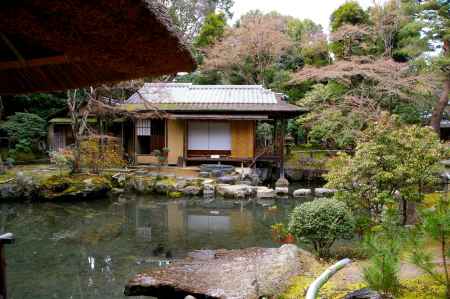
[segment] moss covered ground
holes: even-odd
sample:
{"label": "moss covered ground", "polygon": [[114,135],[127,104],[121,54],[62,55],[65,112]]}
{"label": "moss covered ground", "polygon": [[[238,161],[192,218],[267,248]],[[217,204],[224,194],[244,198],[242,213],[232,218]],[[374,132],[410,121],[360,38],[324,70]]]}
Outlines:
{"label": "moss covered ground", "polygon": [[[444,298],[445,288],[439,285],[416,267],[407,261],[407,255],[405,252],[400,271],[401,292],[395,299],[435,299]],[[323,299],[342,299],[347,294],[351,292],[362,288],[367,287],[362,278],[362,268],[367,264],[367,260],[357,260],[340,271],[327,282],[321,289],[318,298]],[[333,263],[318,262],[313,266],[313,270],[306,274],[292,278],[291,285],[278,299],[291,299],[304,298],[307,290],[310,284],[317,277],[328,267]],[[428,249],[437,252],[437,244],[430,244]]]}
{"label": "moss covered ground", "polygon": [[0,174],[0,183],[4,182],[12,178],[15,178],[17,173],[20,172],[27,176],[31,176],[39,182],[43,181],[50,177],[57,175],[66,175],[70,172],[67,170],[63,170],[61,171],[55,167],[48,164],[32,164],[28,165],[18,165],[6,170],[5,174]]}

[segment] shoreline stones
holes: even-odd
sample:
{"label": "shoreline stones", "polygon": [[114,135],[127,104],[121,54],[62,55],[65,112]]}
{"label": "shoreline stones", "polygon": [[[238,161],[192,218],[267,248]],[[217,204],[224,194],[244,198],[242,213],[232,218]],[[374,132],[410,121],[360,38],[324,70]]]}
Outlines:
{"label": "shoreline stones", "polygon": [[338,190],[333,189],[323,188],[317,188],[313,189],[301,188],[302,189],[298,189],[293,192],[293,196],[294,198],[298,198],[310,196],[322,197],[333,196],[336,192]]}

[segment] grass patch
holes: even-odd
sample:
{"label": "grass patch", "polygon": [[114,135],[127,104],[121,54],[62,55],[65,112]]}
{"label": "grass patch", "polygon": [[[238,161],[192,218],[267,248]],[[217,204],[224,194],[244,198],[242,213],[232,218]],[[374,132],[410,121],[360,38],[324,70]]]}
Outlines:
{"label": "grass patch", "polygon": [[[364,287],[364,284],[360,283],[342,286],[340,282],[336,283],[330,279],[321,289],[317,297],[323,299],[327,298],[334,299],[340,299],[345,297],[345,295],[354,290],[356,290]],[[320,275],[320,271],[315,277],[307,276],[297,276],[292,279],[292,285],[283,294],[278,297],[278,299],[293,299],[304,298],[306,294],[307,290],[309,286],[314,280],[314,279]],[[325,270],[325,268],[321,270]]]}
{"label": "grass patch", "polygon": [[[445,298],[445,287],[436,283],[426,275],[422,275],[412,279],[401,280],[401,293],[395,298],[400,299],[434,299]],[[332,278],[320,290],[318,298],[325,299],[342,299],[349,293],[367,286],[363,283],[355,283],[343,286],[341,282]],[[305,295],[309,286],[317,276],[321,274],[319,270],[316,276],[299,276],[295,277],[291,280],[292,284],[282,295],[278,296],[278,299],[293,299],[304,298]]]}
{"label": "grass patch", "polygon": [[427,275],[424,275],[411,279],[401,281],[402,288],[400,296],[397,298],[402,299],[418,299],[445,298],[445,288],[443,285],[439,285],[434,281]]}

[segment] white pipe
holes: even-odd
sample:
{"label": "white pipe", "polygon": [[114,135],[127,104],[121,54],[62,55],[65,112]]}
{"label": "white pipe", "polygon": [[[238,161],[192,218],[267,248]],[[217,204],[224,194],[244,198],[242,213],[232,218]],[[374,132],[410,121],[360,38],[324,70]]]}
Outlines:
{"label": "white pipe", "polygon": [[351,263],[351,259],[345,258],[336,263],[323,272],[313,283],[311,283],[308,289],[305,299],[315,299],[320,289],[335,273],[343,268],[347,265]]}

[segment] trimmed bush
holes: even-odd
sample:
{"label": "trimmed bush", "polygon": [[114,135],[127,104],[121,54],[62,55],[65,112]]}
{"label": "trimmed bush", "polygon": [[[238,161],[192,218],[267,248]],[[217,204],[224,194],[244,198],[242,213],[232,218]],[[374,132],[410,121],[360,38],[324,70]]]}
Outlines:
{"label": "trimmed bush", "polygon": [[330,249],[336,239],[352,239],[354,231],[354,221],[351,212],[344,203],[331,198],[325,198],[303,203],[294,209],[290,216],[289,231],[298,239],[302,239],[312,243],[315,251],[320,257],[325,257],[329,256]]}

